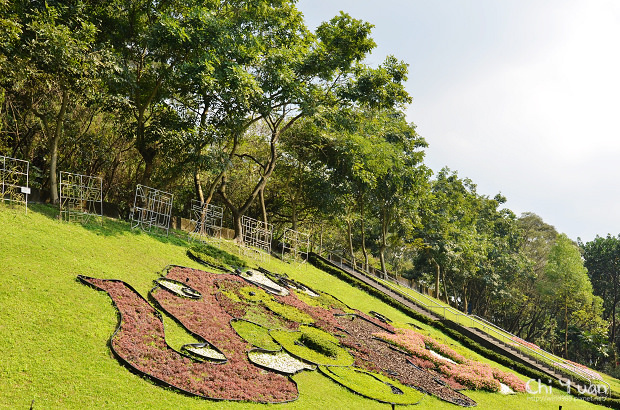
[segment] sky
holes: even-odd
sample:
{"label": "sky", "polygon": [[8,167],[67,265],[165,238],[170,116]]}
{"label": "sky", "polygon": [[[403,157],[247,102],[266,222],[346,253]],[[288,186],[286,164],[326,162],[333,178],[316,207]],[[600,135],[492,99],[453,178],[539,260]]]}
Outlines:
{"label": "sky", "polygon": [[428,143],[425,162],[435,173],[445,166],[476,183],[478,194],[493,196],[501,192],[509,201],[504,205],[516,213],[533,212],[574,240],[590,241],[598,236],[620,235],[620,140],[618,131],[620,116],[620,0],[299,0],[298,5],[311,29],[341,12],[374,24],[373,35],[377,47],[365,62],[376,67],[390,54],[409,64],[409,77],[406,87],[414,102],[407,107],[407,116]]}

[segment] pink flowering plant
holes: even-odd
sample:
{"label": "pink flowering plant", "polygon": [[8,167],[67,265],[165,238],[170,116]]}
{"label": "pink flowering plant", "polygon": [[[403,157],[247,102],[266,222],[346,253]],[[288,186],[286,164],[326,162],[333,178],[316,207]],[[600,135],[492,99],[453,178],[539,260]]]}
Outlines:
{"label": "pink flowering plant", "polygon": [[[517,392],[525,392],[525,383],[513,374],[501,371],[486,364],[477,362],[466,358],[447,346],[429,337],[409,329],[396,329],[396,333],[379,333],[375,336],[401,347],[413,355],[412,363],[422,368],[435,371],[443,375],[446,380],[455,388],[462,386],[468,389],[481,390],[496,392],[500,390],[500,383],[504,383]],[[434,355],[431,351],[438,353],[438,355]]]}
{"label": "pink flowering plant", "polygon": [[175,311],[175,315],[187,328],[198,336],[213,343],[226,356],[227,362],[223,364],[195,361],[169,347],[165,341],[163,323],[154,308],[136,292],[123,282],[88,278],[82,280],[108,293],[113,300],[122,317],[120,326],[111,341],[113,350],[124,363],[140,372],[168,385],[198,396],[217,399],[263,402],[284,402],[296,399],[298,395],[295,383],[288,377],[271,372],[265,372],[250,363],[244,352],[252,347],[239,337],[228,323],[230,317],[218,306],[208,283],[214,278],[205,273],[199,274],[192,270],[175,271],[177,280],[191,278],[188,282],[204,296],[201,300],[181,299],[172,293],[160,288],[153,290],[153,296],[165,310]]}

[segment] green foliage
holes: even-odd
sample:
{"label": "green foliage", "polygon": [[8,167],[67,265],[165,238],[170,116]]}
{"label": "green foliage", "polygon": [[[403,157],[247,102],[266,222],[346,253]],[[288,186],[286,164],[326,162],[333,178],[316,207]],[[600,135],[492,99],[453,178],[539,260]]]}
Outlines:
{"label": "green foliage", "polygon": [[266,328],[257,324],[244,320],[233,320],[231,324],[233,328],[237,333],[242,338],[253,345],[260,348],[271,351],[276,351],[280,350],[280,346],[274,342],[273,338],[269,334],[269,330]]}
{"label": "green foliage", "polygon": [[252,303],[259,303],[278,315],[288,320],[300,323],[314,323],[314,319],[307,314],[292,306],[280,303],[274,300],[273,297],[260,288],[247,286],[239,289],[239,294],[244,301]]}
{"label": "green foliage", "polygon": [[573,324],[577,324],[584,330],[590,330],[603,327],[601,321],[600,316],[602,309],[602,299],[592,294],[592,287],[578,247],[565,235],[563,234],[558,236],[550,252],[543,279],[539,284],[540,291],[549,302],[557,307],[559,320],[563,325],[563,345],[564,355],[568,358],[569,327]]}
{"label": "green foliage", "polygon": [[303,360],[314,364],[321,365],[349,366],[353,364],[354,359],[344,348],[337,345],[333,336],[321,330],[302,326],[299,331],[292,332],[281,330],[270,330],[270,335],[290,354]]}
{"label": "green foliage", "polygon": [[425,395],[411,387],[404,385],[397,381],[378,373],[368,372],[352,367],[320,366],[319,369],[322,373],[340,384],[361,395],[385,403],[404,405],[418,404]]}
{"label": "green foliage", "polygon": [[198,243],[190,246],[187,252],[192,257],[209,265],[226,269],[226,266],[237,267],[246,267],[247,263],[238,257],[214,246],[204,243]]}
{"label": "green foliage", "polygon": [[[609,341],[613,346],[617,346],[618,333],[617,331],[618,325],[617,310],[620,299],[620,237],[613,237],[609,234],[606,238],[597,236],[593,241],[580,244],[583,254],[585,267],[588,269],[588,275],[591,281],[593,289],[593,293],[602,298],[604,311],[603,318],[610,322],[609,333]],[[611,360],[614,367],[617,355],[614,348],[614,356]]]}

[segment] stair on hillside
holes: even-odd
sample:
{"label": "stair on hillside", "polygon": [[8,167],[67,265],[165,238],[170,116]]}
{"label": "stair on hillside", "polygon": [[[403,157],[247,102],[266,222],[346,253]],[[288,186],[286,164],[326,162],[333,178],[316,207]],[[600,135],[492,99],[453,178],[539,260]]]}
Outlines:
{"label": "stair on hillside", "polygon": [[[522,363],[547,375],[562,382],[565,386],[569,383],[574,386],[574,383],[564,374],[560,373],[547,364],[538,361],[529,356],[512,346],[506,344],[498,339],[479,329],[472,327],[468,327],[449,320],[451,327],[463,334],[473,333],[479,339],[485,340],[497,350],[501,351],[506,356],[512,358],[516,358]],[[411,309],[434,321],[444,320],[434,313],[427,310],[420,306],[418,301],[392,289],[384,285],[369,275],[351,268],[345,265],[335,263],[327,259],[315,254],[319,259],[331,266],[335,267],[390,297]]]}
{"label": "stair on hillside", "polygon": [[474,333],[479,337],[488,341],[493,344],[498,348],[508,353],[508,356],[514,356],[526,363],[531,367],[536,369],[556,379],[560,380],[563,384],[567,384],[569,380],[565,375],[558,372],[548,365],[549,364],[542,363],[525,354],[516,348],[506,344],[484,332],[476,328],[467,328],[470,332]]}
{"label": "stair on hillside", "polygon": [[318,257],[324,262],[341,270],[368,285],[378,290],[420,314],[432,320],[440,320],[440,317],[429,311],[421,307],[410,299],[403,295],[380,283],[368,275],[353,269],[345,265],[336,264],[318,255],[315,255]]}

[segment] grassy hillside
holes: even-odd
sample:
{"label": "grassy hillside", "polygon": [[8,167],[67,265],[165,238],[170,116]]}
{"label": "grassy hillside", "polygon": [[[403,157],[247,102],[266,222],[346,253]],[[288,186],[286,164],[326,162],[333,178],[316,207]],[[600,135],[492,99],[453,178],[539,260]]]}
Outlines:
{"label": "grassy hillside", "polygon": [[[32,205],[26,215],[21,208],[13,209],[0,205],[0,261],[3,267],[0,282],[0,408],[28,408],[34,401],[34,408],[193,408],[263,408],[267,406],[248,403],[218,402],[189,397],[158,386],[128,371],[112,356],[107,343],[117,324],[116,311],[107,295],[80,284],[76,279],[77,275],[124,280],[145,296],[164,267],[169,264],[202,268],[186,256],[187,243],[181,236],[159,237],[131,230],[127,223],[107,220],[85,226],[57,221],[55,208]],[[376,311],[390,318],[400,327],[414,322],[423,332],[442,341],[469,358],[489,362],[437,331],[413,320],[397,310],[353,287],[311,266],[286,264],[272,258],[264,263],[248,259],[249,266],[260,265],[270,270],[284,273],[309,286],[332,294],[350,306],[365,312]],[[296,402],[269,406],[289,409],[322,408],[389,408],[390,406],[357,396],[315,371],[296,374],[300,395]],[[561,404],[566,408],[598,408],[553,389],[553,393],[545,395],[520,394],[511,396],[482,392],[464,392],[478,402],[478,408],[524,409],[533,407],[555,409]],[[170,319],[164,319],[167,340],[173,348],[192,341],[192,337]],[[459,407],[426,396],[419,408],[454,409]],[[237,255],[237,250],[233,244],[224,242],[222,246]]]}

